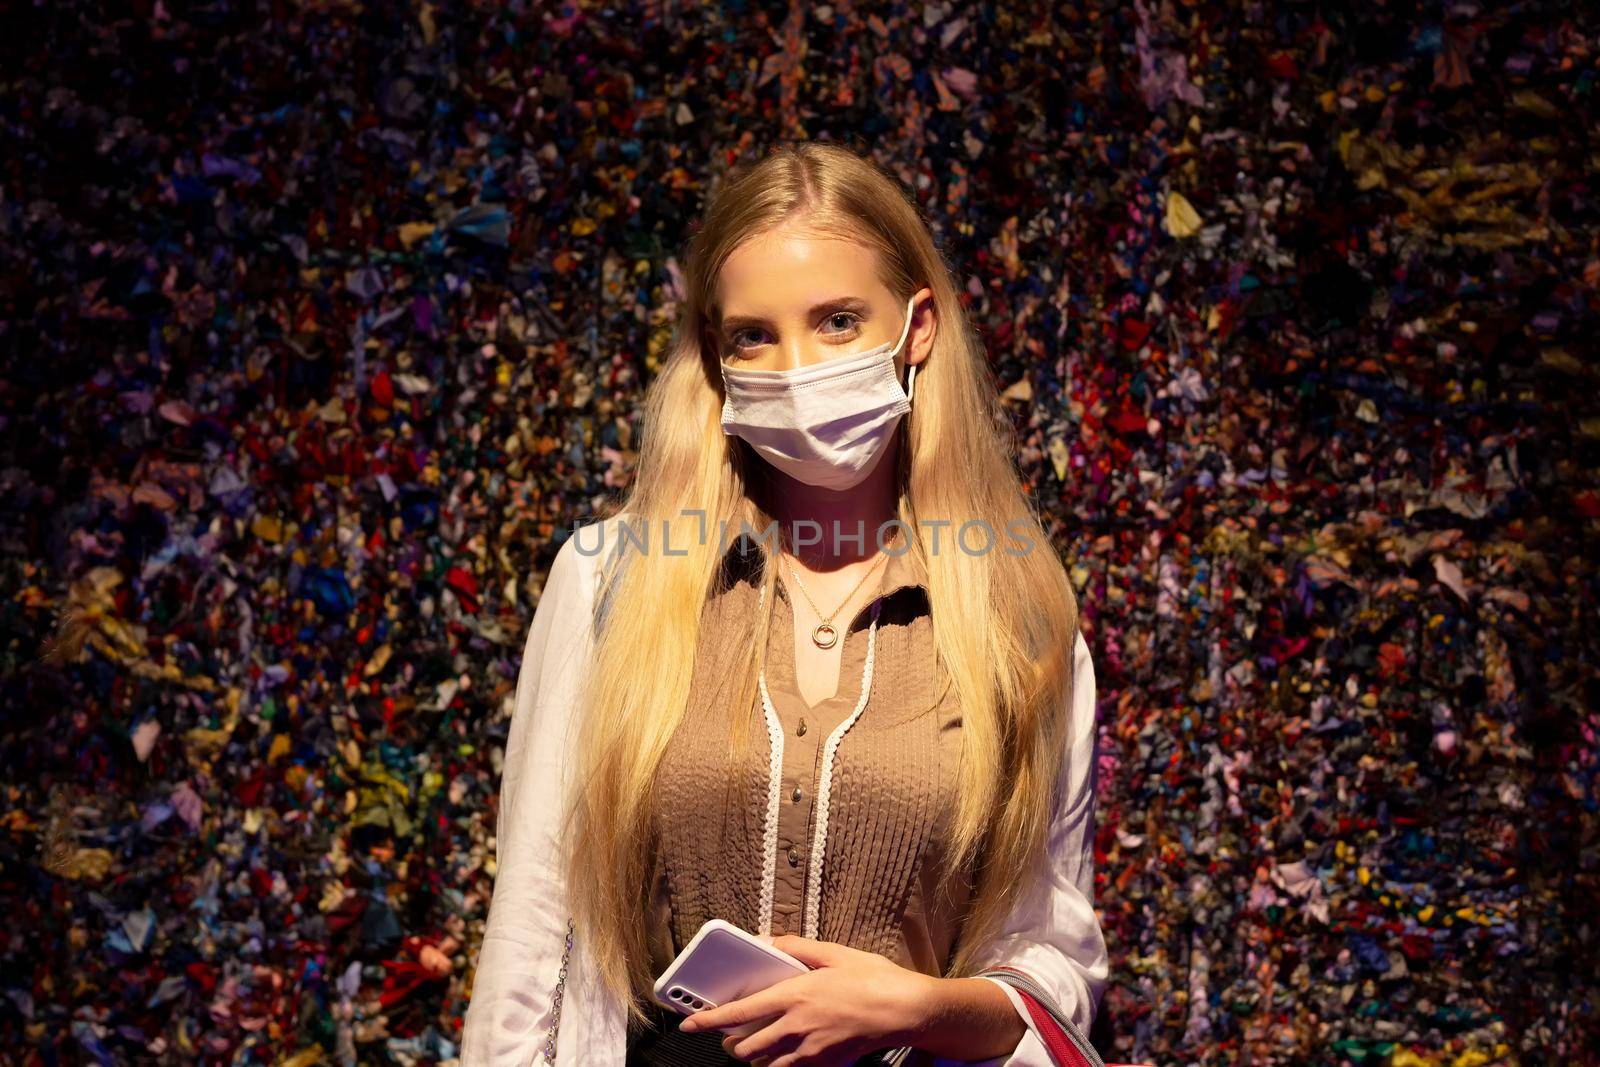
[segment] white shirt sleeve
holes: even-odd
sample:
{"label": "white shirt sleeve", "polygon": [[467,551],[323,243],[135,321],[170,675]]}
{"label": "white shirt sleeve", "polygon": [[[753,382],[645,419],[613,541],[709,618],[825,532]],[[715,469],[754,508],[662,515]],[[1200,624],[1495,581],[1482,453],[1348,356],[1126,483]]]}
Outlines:
{"label": "white shirt sleeve", "polygon": [[[1050,825],[1046,877],[1022,895],[1000,934],[976,958],[981,970],[1004,965],[1024,972],[1052,996],[1058,1011],[1087,1035],[1109,975],[1108,954],[1093,903],[1096,760],[1096,685],[1090,650],[1081,633],[1076,638],[1071,713],[1063,785]],[[990,978],[1003,987],[1028,1028],[1012,1053],[980,1063],[987,1067],[1051,1067],[1052,1061],[1037,1029],[1015,990],[999,979]]]}
{"label": "white shirt sleeve", "polygon": [[[576,692],[593,651],[592,617],[598,564],[613,544],[589,524],[572,535],[556,553],[526,639],[504,758],[496,839],[497,870],[489,912],[463,1028],[461,1063],[466,1067],[527,1067],[542,1056],[566,939],[569,910],[558,850],[559,826],[576,716],[572,714]],[[581,946],[575,946],[570,960],[557,1044],[561,1063],[621,1062],[626,1033],[618,1027],[619,1014],[594,999],[594,982]],[[604,1054],[574,1060],[582,1049]]]}

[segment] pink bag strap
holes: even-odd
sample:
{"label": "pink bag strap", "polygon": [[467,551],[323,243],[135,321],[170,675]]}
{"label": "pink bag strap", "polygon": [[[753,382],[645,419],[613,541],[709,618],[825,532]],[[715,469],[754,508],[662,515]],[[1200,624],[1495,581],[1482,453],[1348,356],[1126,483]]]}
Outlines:
{"label": "pink bag strap", "polygon": [[1152,1065],[1104,1063],[1093,1046],[1077,1027],[1062,1017],[1046,998],[1044,991],[1033,977],[1020,969],[1004,965],[999,965],[983,970],[982,975],[1006,982],[1019,994],[1035,1028],[1041,1037],[1055,1067],[1152,1067]]}
{"label": "pink bag strap", "polygon": [[1079,1050],[1053,1016],[1032,994],[1022,989],[1017,989],[1019,994],[1050,1055],[1055,1067],[1093,1067],[1090,1060]]}

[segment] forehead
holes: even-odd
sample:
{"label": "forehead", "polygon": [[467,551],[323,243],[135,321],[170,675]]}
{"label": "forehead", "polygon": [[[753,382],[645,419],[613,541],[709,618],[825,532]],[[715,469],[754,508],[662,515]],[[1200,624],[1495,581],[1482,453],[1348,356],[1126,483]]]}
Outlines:
{"label": "forehead", "polygon": [[753,236],[737,246],[724,263],[718,277],[719,310],[723,316],[775,313],[808,304],[824,289],[830,294],[845,293],[870,300],[887,292],[879,276],[876,249],[856,241],[789,228],[782,228]]}

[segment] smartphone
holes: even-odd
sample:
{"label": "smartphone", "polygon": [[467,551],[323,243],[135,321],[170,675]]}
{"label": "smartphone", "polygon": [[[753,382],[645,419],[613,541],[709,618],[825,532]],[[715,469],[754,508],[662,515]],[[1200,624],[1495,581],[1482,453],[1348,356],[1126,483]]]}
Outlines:
{"label": "smartphone", "polygon": [[808,966],[750,933],[726,921],[714,918],[706,921],[653,986],[658,1003],[685,1016],[745,997],[786,979],[810,971]]}

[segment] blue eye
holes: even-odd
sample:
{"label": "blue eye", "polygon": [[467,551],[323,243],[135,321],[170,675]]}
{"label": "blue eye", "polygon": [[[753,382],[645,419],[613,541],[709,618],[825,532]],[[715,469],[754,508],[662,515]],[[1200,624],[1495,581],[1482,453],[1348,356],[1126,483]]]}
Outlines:
{"label": "blue eye", "polygon": [[[858,329],[863,320],[861,315],[854,312],[841,310],[831,313],[822,320],[822,333],[835,336],[850,333]],[[742,350],[772,343],[765,329],[758,327],[742,327],[731,332],[728,336],[728,342],[734,350]]]}

